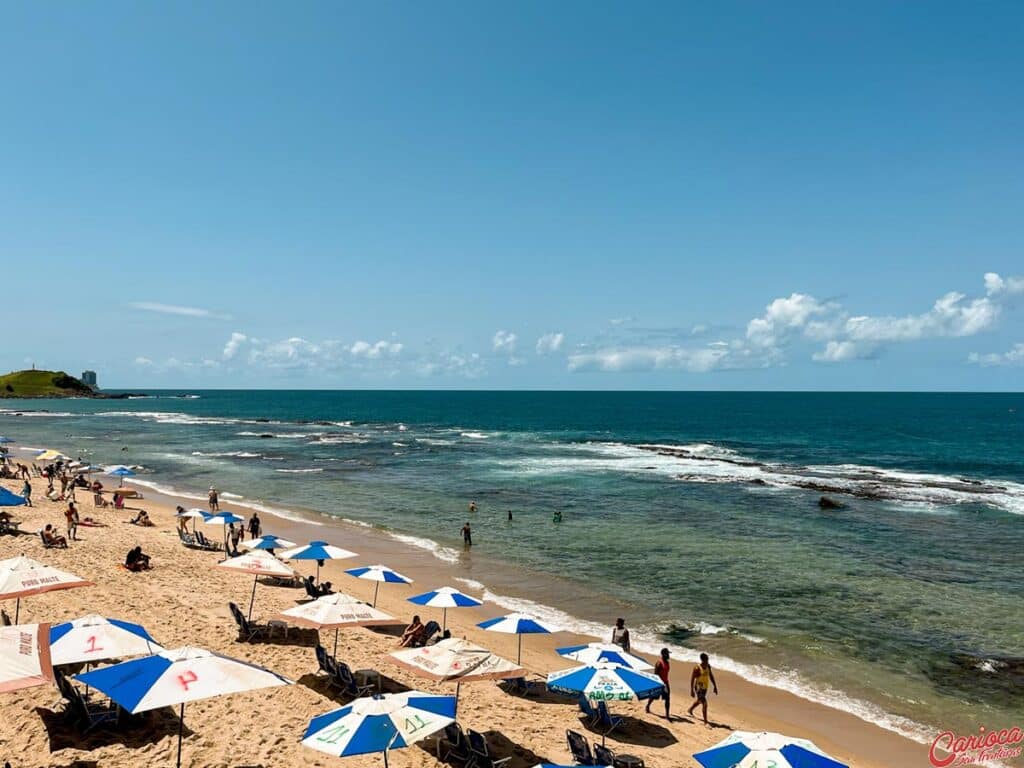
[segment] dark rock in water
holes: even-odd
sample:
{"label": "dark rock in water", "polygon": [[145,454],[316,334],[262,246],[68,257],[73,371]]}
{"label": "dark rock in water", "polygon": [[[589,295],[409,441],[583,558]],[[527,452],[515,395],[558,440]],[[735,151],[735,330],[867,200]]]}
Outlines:
{"label": "dark rock in water", "polygon": [[271,439],[275,437],[275,435],[271,433],[263,433],[259,435],[260,440],[261,439]]}
{"label": "dark rock in water", "polygon": [[821,496],[818,502],[818,506],[822,509],[840,509],[844,507],[844,505],[826,496]]}
{"label": "dark rock in water", "polygon": [[764,479],[759,478],[755,478],[750,480],[750,484],[765,486],[768,484]]}

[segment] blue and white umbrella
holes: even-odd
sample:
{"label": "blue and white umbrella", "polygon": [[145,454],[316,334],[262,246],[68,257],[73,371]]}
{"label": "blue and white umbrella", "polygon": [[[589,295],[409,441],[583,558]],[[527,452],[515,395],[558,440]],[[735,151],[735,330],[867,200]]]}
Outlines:
{"label": "blue and white umbrella", "polygon": [[482,601],[451,587],[442,587],[433,591],[408,598],[409,602],[419,605],[430,607],[441,607],[443,611],[443,620],[442,629],[446,629],[446,614],[448,608],[473,607],[482,605]]}
{"label": "blue and white umbrella", "polygon": [[809,740],[794,738],[775,733],[736,731],[714,747],[692,755],[704,768],[819,768],[849,768],[846,765],[831,758]]}
{"label": "blue and white umbrella", "polygon": [[87,615],[69,622],[52,625],[49,632],[51,662],[55,665],[96,662],[102,660],[152,654],[164,650],[141,625],[97,615]]}
{"label": "blue and white umbrella", "polygon": [[183,511],[177,512],[175,516],[179,518],[186,518],[184,519],[193,518],[193,531],[195,531],[195,521],[198,519],[205,519],[213,515],[211,512],[197,508],[193,508]]}
{"label": "blue and white umbrella", "polygon": [[124,478],[134,476],[136,473],[128,467],[123,465],[115,465],[117,466],[107,467],[105,471],[107,475],[121,478],[120,479],[120,485],[123,486]]}
{"label": "blue and white umbrella", "polygon": [[306,545],[299,546],[280,553],[279,557],[288,560],[292,559],[301,560],[315,560],[317,564],[317,571],[316,580],[319,584],[319,574],[322,561],[330,559],[345,559],[356,557],[356,553],[329,544],[325,541],[313,541]]}
{"label": "blue and white umbrella", "polygon": [[596,642],[583,645],[572,646],[555,649],[559,655],[573,660],[583,664],[591,664],[601,662],[613,663],[636,670],[645,671],[654,670],[653,666],[643,659],[625,651],[618,645]]}
{"label": "blue and white umbrella", "polygon": [[345,573],[354,577],[367,580],[376,581],[373,602],[373,607],[375,607],[380,583],[402,583],[406,584],[414,582],[413,580],[384,565],[375,565],[373,566],[364,566],[346,570]]}
{"label": "blue and white umbrella", "polygon": [[15,442],[14,440],[6,436],[4,436],[0,435],[0,445],[4,445]]}
{"label": "blue and white umbrella", "polygon": [[358,699],[346,706],[315,718],[309,724],[302,740],[303,745],[331,755],[342,757],[379,752],[384,752],[384,765],[387,766],[387,750],[402,748],[433,734],[455,721],[456,697],[427,694],[416,690],[394,694],[381,694],[371,697]]}
{"label": "blue and white umbrella", "polygon": [[205,524],[215,525],[219,524],[223,526],[224,536],[224,544],[225,556],[228,556],[228,525],[238,523],[245,523],[244,518],[229,512],[212,513],[202,519]]}
{"label": "blue and white umbrella", "polygon": [[650,698],[661,693],[664,687],[662,681],[655,675],[606,662],[599,662],[548,674],[547,683],[549,689],[564,694],[583,696],[592,701],[625,701]]}
{"label": "blue and white umbrella", "polygon": [[3,487],[0,487],[0,507],[19,506],[27,504],[25,497],[16,494]]}
{"label": "blue and white umbrella", "polygon": [[194,647],[182,647],[80,674],[75,679],[101,692],[131,714],[176,705],[180,705],[177,764],[180,768],[184,709],[186,703],[211,697],[291,684],[291,680],[256,665]]}
{"label": "blue and white umbrella", "polygon": [[242,542],[240,546],[246,549],[257,550],[267,550],[284,549],[295,546],[295,542],[290,541],[276,536],[267,534],[254,539],[250,539]]}
{"label": "blue and white umbrella", "polygon": [[507,615],[483,621],[476,625],[488,631],[518,635],[518,650],[517,663],[521,663],[522,634],[542,634],[557,632],[557,628],[552,627],[529,615],[518,613],[512,613]]}

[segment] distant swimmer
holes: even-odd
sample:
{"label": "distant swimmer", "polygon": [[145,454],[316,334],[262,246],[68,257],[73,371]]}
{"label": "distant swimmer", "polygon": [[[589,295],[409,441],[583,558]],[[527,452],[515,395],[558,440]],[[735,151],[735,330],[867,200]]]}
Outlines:
{"label": "distant swimmer", "polygon": [[473,513],[477,512],[477,506],[475,501],[471,501],[469,504],[469,513]]}
{"label": "distant swimmer", "polygon": [[513,519],[513,517],[512,510],[508,510],[507,518],[510,523]]}
{"label": "distant swimmer", "polygon": [[558,523],[562,522],[562,515],[561,511],[555,511],[553,514],[553,521],[554,523]]}

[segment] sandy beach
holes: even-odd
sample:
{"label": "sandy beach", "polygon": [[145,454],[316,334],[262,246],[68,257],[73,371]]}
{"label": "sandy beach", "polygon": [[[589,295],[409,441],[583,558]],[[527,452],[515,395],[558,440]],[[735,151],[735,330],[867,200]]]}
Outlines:
{"label": "sandy beach", "polygon": [[[292,629],[287,640],[239,644],[227,603],[247,604],[252,578],[213,568],[220,555],[184,548],[175,533],[174,501],[143,489],[146,498],[121,511],[93,508],[90,494],[79,493],[80,516],[95,518],[103,527],[82,527],[68,549],[43,549],[36,531],[48,522],[64,529],[63,503],[44,500],[45,480],[33,480],[36,507],[14,509],[25,535],[0,537],[0,558],[24,554],[94,581],[95,587],[45,594],[22,601],[21,620],[59,622],[90,613],[141,622],[164,647],[196,645],[257,663],[295,680],[297,684],[269,691],[210,699],[188,706],[183,763],[195,766],[253,766],[329,765],[337,762],[298,744],[308,720],[341,705],[315,676],[314,633]],[[725,672],[717,672],[721,695],[710,700],[711,727],[685,717],[690,664],[676,660],[672,670],[673,722],[643,711],[643,703],[616,704],[613,711],[627,723],[607,738],[614,751],[642,756],[648,766],[698,766],[690,755],[723,739],[731,729],[778,731],[811,739],[835,757],[862,768],[926,765],[926,747],[842,713],[776,690],[756,686]],[[155,712],[148,728],[122,733],[96,731],[84,737],[63,723],[54,689],[40,687],[5,696],[0,735],[0,758],[10,760],[13,767],[73,765],[125,766],[173,763],[178,719],[168,711]],[[569,728],[583,731],[574,702],[547,695],[528,698],[513,697],[491,681],[463,686],[458,714],[462,726],[487,733],[493,754],[512,757],[510,768],[530,767],[541,761],[571,762],[563,733]],[[297,541],[321,538],[359,553],[358,559],[327,563],[321,578],[361,600],[373,598],[373,584],[345,576],[342,568],[384,562],[415,580],[411,585],[382,585],[377,606],[406,622],[414,611],[405,598],[452,582],[443,564],[425,552],[353,526],[307,524],[262,514],[263,530]],[[419,679],[388,661],[387,654],[398,646],[393,633],[360,628],[341,632],[337,655],[355,669],[375,668],[383,675],[385,691],[402,685],[433,692],[452,692],[452,687]],[[507,610],[485,603],[481,608],[449,611],[448,625],[454,635],[467,638],[514,659],[516,637],[484,632],[473,625]],[[553,652],[555,646],[593,639],[561,633],[524,638],[523,665],[538,675],[572,666]],[[305,598],[300,590],[259,585],[253,616],[262,622]],[[391,755],[393,766],[437,766],[432,740]],[[130,574],[119,567],[127,550],[137,544],[153,557],[154,570]],[[146,529],[126,524],[137,508],[145,508],[156,525]],[[345,759],[352,766],[380,765],[380,755]],[[312,563],[297,563],[299,573],[312,573]],[[433,617],[431,609],[416,610],[426,621]],[[21,483],[4,481],[4,486],[19,492]],[[249,509],[233,510],[248,518]]]}

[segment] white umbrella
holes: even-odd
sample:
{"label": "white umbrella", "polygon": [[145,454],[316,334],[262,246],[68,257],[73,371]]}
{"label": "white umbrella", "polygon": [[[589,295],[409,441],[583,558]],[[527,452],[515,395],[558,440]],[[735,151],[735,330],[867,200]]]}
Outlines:
{"label": "white umbrella", "polygon": [[393,625],[399,622],[392,616],[343,593],[336,593],[323,596],[313,601],[299,605],[281,612],[279,616],[290,623],[317,629],[335,628],[335,639],[334,654],[337,650],[338,629],[344,626],[374,626]]}
{"label": "white umbrella", "polygon": [[175,516],[179,518],[193,519],[193,531],[195,531],[195,521],[198,519],[205,519],[208,517],[212,516],[212,513],[198,508],[190,508],[192,509],[185,510],[181,512],[177,512]]}
{"label": "white umbrella", "polygon": [[50,653],[53,664],[60,665],[85,662],[89,663],[109,659],[151,654],[164,650],[148,633],[142,626],[121,620],[108,618],[93,614],[51,626],[49,634]]}
{"label": "white umbrella", "polygon": [[0,599],[17,599],[15,624],[20,616],[20,598],[52,591],[80,587],[93,586],[93,583],[72,574],[62,571],[30,558],[20,555],[0,562]]}
{"label": "white umbrella", "polygon": [[253,585],[248,614],[247,618],[251,619],[251,615],[257,582],[259,576],[269,576],[281,578],[294,578],[295,574],[293,570],[263,550],[254,550],[218,563],[214,567],[237,571],[254,575]]}
{"label": "white umbrella", "polygon": [[0,692],[7,692],[55,682],[50,656],[49,632],[50,625],[44,623],[7,626],[0,626]]}
{"label": "white umbrella", "polygon": [[184,709],[186,703],[211,697],[292,684],[290,680],[259,666],[218,654],[200,648],[184,647],[98,669],[76,676],[77,680],[100,691],[131,714],[176,705],[180,705],[177,764],[180,768]]}
{"label": "white umbrella", "polygon": [[303,745],[338,757],[380,752],[384,752],[384,762],[387,767],[387,750],[404,747],[429,736],[455,721],[455,697],[434,695],[415,691],[393,694],[381,694],[368,698],[357,699],[348,705],[315,718],[310,722],[302,740]]}
{"label": "white umbrella", "polygon": [[523,677],[525,672],[519,665],[494,654],[487,649],[460,638],[448,638],[433,645],[399,650],[390,654],[396,663],[423,677],[438,681],[456,681],[456,699],[457,701],[462,683],[480,680],[496,680]]}

